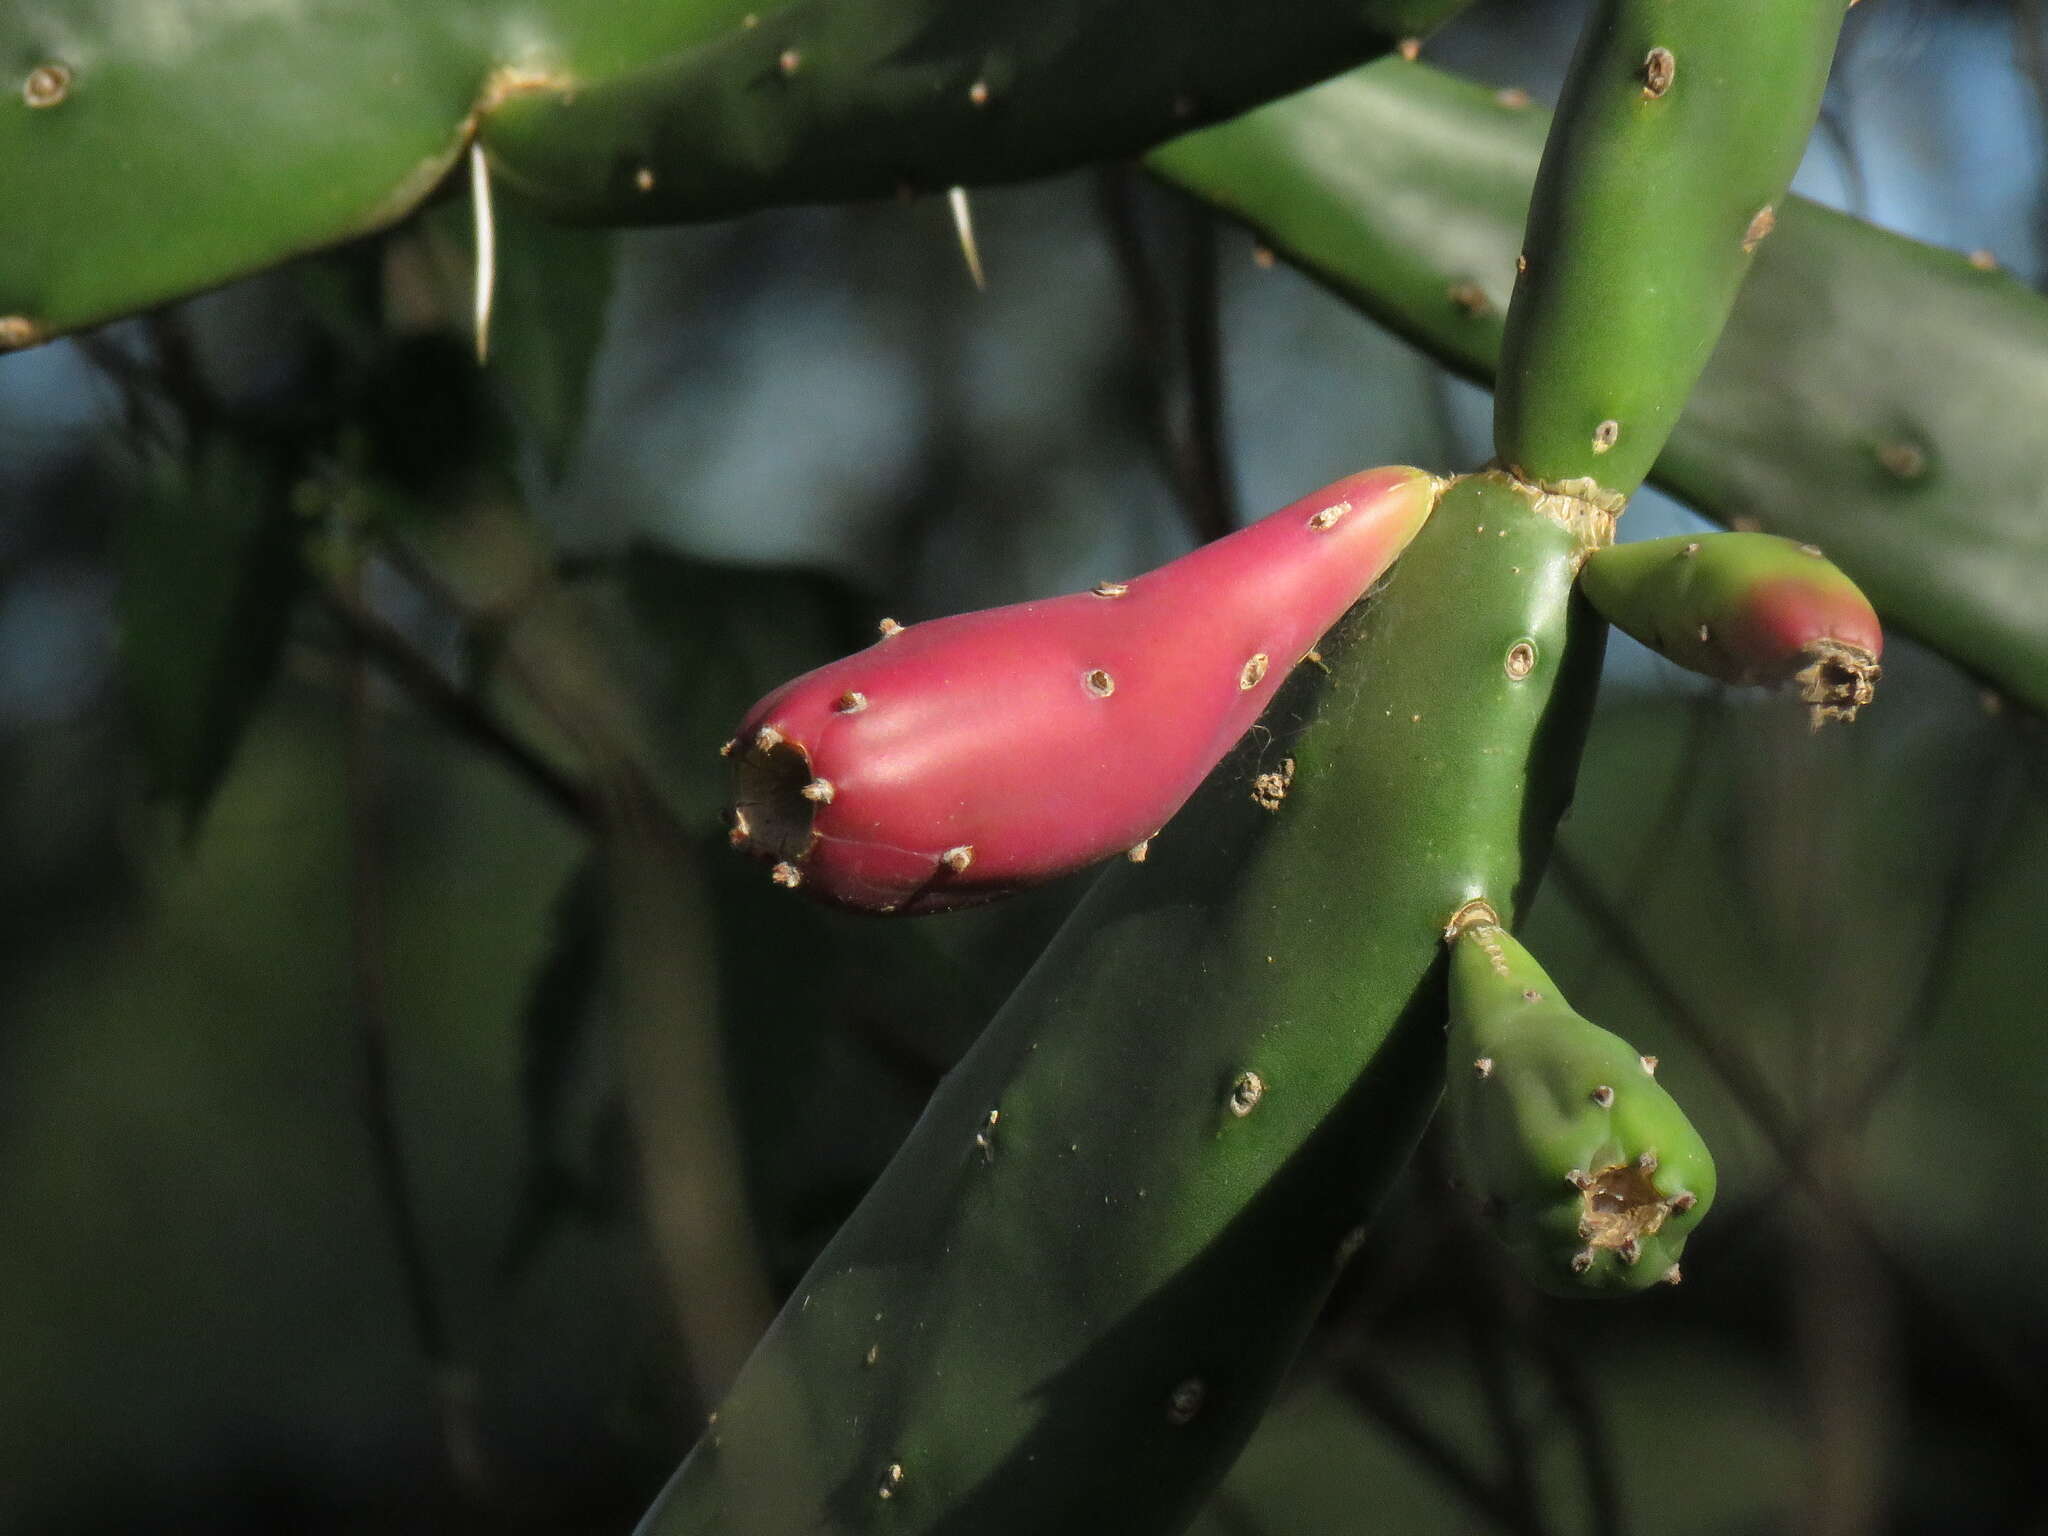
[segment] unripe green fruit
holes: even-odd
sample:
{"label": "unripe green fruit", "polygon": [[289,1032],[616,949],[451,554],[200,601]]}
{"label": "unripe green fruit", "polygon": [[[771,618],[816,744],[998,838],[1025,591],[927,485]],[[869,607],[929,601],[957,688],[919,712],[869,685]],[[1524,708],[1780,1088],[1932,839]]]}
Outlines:
{"label": "unripe green fruit", "polygon": [[1491,908],[1476,902],[1455,919],[1451,932],[1449,1063],[1445,1110],[1464,1179],[1481,1199],[1496,1232],[1534,1285],[1560,1295],[1625,1293],[1678,1279],[1681,1249],[1713,1200],[1716,1180],[1711,1155],[1683,1112],[1654,1076],[1656,1060],[1577,1014],[1528,951],[1499,925]]}

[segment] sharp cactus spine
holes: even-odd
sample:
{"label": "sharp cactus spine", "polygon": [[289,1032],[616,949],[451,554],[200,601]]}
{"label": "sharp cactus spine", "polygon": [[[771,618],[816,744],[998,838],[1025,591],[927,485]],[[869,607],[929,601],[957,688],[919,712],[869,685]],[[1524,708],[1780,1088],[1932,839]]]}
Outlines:
{"label": "sharp cactus spine", "polygon": [[750,711],[729,753],[735,764],[734,842],[774,866],[782,882],[851,907],[910,914],[981,902],[1145,845],[1268,704],[1295,660],[1385,571],[1430,513],[1441,484],[1419,470],[1393,467],[1358,473],[1150,574],[1066,597],[899,627],[886,620],[878,645],[786,684]]}
{"label": "sharp cactus spine", "polygon": [[1738,684],[1796,684],[1817,728],[1829,719],[1851,720],[1872,695],[1883,645],[1882,628],[1869,600],[1817,547],[1756,532],[1673,537],[1609,547],[1588,560],[1581,577],[1587,596],[1604,617],[1646,645],[1693,671]]}
{"label": "sharp cactus spine", "polygon": [[1841,0],[1739,0],[1709,9],[1649,0],[1600,0],[1586,25],[1538,170],[1521,267],[1506,322],[1495,415],[1497,453],[1526,478],[1548,485],[1587,480],[1625,497],[1653,465],[1711,352],[1758,245],[1768,233],[1816,118],[1844,9]]}
{"label": "sharp cactus spine", "polygon": [[1713,1162],[1697,1132],[1654,1075],[1656,1061],[1575,1013],[1552,980],[1484,903],[1473,903],[1451,924],[1449,1071],[1445,1110],[1464,1180],[1480,1197],[1493,1225],[1532,1283],[1560,1295],[1613,1294],[1675,1281],[1685,1240],[1710,1207],[1716,1189]]}
{"label": "sharp cactus spine", "polygon": [[[884,1177],[813,1267],[720,1410],[718,1441],[701,1443],[642,1528],[643,1536],[968,1531],[994,1536],[1072,1529],[1155,1536],[1178,1530],[1251,1432],[1376,1197],[1404,1160],[1442,1088],[1443,923],[1476,893],[1511,913],[1535,878],[1574,778],[1603,631],[1574,589],[1575,569],[1609,525],[1490,474],[1457,482],[1376,595],[1321,645],[1328,668],[1299,667],[1255,734],[1208,781],[1142,869],[1114,863],[932,1103]],[[1269,814],[1245,791],[1284,756],[1297,764],[1283,810]],[[879,1468],[905,1473],[887,1505],[875,1498]],[[1536,658],[1520,678],[1502,664],[1519,643]],[[976,1142],[1000,1107],[991,1159]]]}

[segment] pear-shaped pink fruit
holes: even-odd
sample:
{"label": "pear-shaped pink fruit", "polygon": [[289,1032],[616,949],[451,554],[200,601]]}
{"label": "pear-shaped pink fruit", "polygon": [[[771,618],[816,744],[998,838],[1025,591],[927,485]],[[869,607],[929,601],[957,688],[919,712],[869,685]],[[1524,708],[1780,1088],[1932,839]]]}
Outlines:
{"label": "pear-shaped pink fruit", "polygon": [[901,626],[885,620],[878,644],[787,683],[752,708],[727,751],[737,766],[731,840],[771,865],[775,880],[847,907],[917,914],[971,905],[1068,873],[1120,852],[1142,859],[1144,847],[1262,712],[1288,671],[1393,562],[1433,509],[1441,483],[1421,470],[1395,466],[1355,474],[1148,574],[1077,594]]}

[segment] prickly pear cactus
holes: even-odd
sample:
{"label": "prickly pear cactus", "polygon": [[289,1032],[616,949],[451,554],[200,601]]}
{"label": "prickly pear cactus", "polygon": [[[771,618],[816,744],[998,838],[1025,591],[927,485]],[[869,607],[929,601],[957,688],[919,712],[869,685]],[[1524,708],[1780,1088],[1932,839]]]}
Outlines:
{"label": "prickly pear cactus", "polygon": [[885,619],[878,644],[784,685],[752,708],[728,749],[736,767],[731,840],[770,864],[776,881],[851,907],[909,914],[973,905],[1125,852],[1135,858],[1271,701],[1286,675],[1321,634],[1390,566],[1434,507],[1441,484],[1420,470],[1390,467],[1352,475],[1150,574],[1097,584],[1090,592],[903,626]]}
{"label": "prickly pear cactus", "polygon": [[1536,878],[1577,767],[1604,629],[1573,589],[1579,563],[1611,527],[1600,514],[1485,473],[1457,481],[1381,585],[1293,675],[1265,718],[1156,840],[1144,864],[1114,863],[933,1101],[892,1166],[807,1275],[643,1530],[649,1536],[721,1533],[1177,1531],[1250,1434],[1377,1196],[1405,1161],[1442,1088],[1443,924],[1474,896],[1512,913]]}
{"label": "prickly pear cactus", "polygon": [[22,346],[201,289],[307,251],[396,223],[437,191],[473,143],[485,149],[491,175],[544,214],[612,223],[716,217],[775,203],[877,196],[1037,175],[1136,150],[1370,58],[1454,11],[1463,0],[1318,0],[1277,9],[1238,0],[688,0],[317,0],[286,6],[147,0],[22,0],[0,12],[0,161],[12,205],[35,210],[0,245],[0,349]]}
{"label": "prickly pear cactus", "polygon": [[1588,597],[1608,621],[1682,666],[1725,681],[1766,685],[1793,683],[1817,728],[1830,719],[1851,720],[1873,697],[1884,639],[1877,614],[1860,590],[1817,547],[1758,533],[1724,533],[1692,538],[1682,536],[1614,546],[1588,562],[1582,577]]}
{"label": "prickly pear cactus", "polygon": [[1677,1283],[1684,1242],[1710,1207],[1716,1189],[1712,1158],[1683,1112],[1656,1078],[1656,1061],[1574,1012],[1552,979],[1482,902],[1455,917],[1450,938],[1450,1021],[1445,1111],[1463,1179],[1479,1198],[1490,1223],[1532,1283],[1555,1294],[1576,1295],[1637,1291],[1658,1283]]}

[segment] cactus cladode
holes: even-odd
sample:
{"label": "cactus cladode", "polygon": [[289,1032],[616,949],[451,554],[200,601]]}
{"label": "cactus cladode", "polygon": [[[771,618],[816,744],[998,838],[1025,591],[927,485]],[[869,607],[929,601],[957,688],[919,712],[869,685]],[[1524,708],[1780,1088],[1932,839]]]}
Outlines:
{"label": "cactus cladode", "polygon": [[877,645],[795,679],[753,707],[728,751],[736,763],[732,840],[771,864],[776,880],[850,907],[912,914],[975,904],[1127,851],[1135,858],[1261,713],[1293,665],[1393,561],[1431,512],[1440,483],[1420,470],[1396,466],[1357,473],[1151,573],[1082,593],[902,626],[886,620]]}
{"label": "cactus cladode", "polygon": [[1691,670],[1734,683],[1796,683],[1817,727],[1830,718],[1850,719],[1872,699],[1883,642],[1880,620],[1868,599],[1816,546],[1761,533],[1729,532],[1690,538],[1683,535],[1608,547],[1589,558],[1580,576],[1584,591],[1603,616],[1649,647]]}
{"label": "cactus cladode", "polygon": [[1679,1279],[1678,1261],[1687,1237],[1713,1201],[1716,1174],[1709,1152],[1681,1109],[1654,1076],[1655,1060],[1577,1014],[1528,951],[1499,925],[1491,908],[1476,902],[1455,918],[1451,931],[1449,1064],[1446,1111],[1463,1178],[1481,1198],[1497,1232],[1534,1285],[1562,1295],[1628,1292]]}

